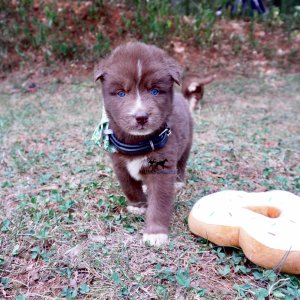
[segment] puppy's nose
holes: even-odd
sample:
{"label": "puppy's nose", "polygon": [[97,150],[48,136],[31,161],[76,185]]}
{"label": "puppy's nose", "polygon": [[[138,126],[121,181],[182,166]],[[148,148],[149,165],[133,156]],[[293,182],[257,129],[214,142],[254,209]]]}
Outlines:
{"label": "puppy's nose", "polygon": [[147,113],[143,112],[139,112],[135,114],[136,122],[140,125],[145,125],[143,124],[147,123],[149,115]]}

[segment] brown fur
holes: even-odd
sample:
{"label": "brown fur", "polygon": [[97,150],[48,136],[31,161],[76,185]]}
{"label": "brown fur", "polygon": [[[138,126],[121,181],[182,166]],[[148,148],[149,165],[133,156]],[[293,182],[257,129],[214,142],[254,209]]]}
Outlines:
{"label": "brown fur", "polygon": [[[110,120],[110,127],[121,142],[134,144],[146,140],[162,131],[166,122],[172,132],[164,148],[153,151],[146,155],[132,156],[114,152],[111,156],[115,172],[130,206],[141,207],[147,207],[146,216],[146,222],[144,234],[167,234],[169,227],[176,181],[184,182],[185,176],[185,169],[192,142],[192,120],[187,102],[182,95],[173,91],[173,83],[180,83],[181,70],[175,61],[159,48],[141,43],[130,43],[117,47],[109,57],[100,62],[95,71],[95,80],[101,79],[105,108]],[[138,159],[142,159],[141,167],[135,177],[130,173],[128,165]],[[137,124],[137,114],[146,114],[150,117],[145,124]],[[156,87],[159,91],[159,95],[153,96],[148,91]],[[126,97],[121,98],[116,94],[120,90],[126,91]],[[147,195],[142,191],[142,184],[147,185]],[[141,106],[137,106],[137,99],[140,95]]]}
{"label": "brown fur", "polygon": [[211,82],[215,79],[215,75],[213,75],[205,77],[201,77],[196,73],[189,73],[184,76],[184,78],[182,86],[182,93],[187,100],[189,101],[190,111],[193,112],[196,108],[203,96],[204,92],[204,87],[205,85],[210,83]]}

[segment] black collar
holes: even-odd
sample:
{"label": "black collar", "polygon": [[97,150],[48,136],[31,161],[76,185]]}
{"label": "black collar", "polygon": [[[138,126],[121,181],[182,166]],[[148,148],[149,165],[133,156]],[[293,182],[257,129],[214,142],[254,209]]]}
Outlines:
{"label": "black collar", "polygon": [[110,141],[117,150],[118,152],[129,155],[140,155],[149,153],[149,152],[163,148],[166,144],[169,136],[171,132],[170,128],[169,128],[166,123],[165,127],[161,133],[147,140],[140,142],[137,144],[126,144],[119,141],[114,134],[112,130],[107,130],[106,134],[108,134],[109,138]]}

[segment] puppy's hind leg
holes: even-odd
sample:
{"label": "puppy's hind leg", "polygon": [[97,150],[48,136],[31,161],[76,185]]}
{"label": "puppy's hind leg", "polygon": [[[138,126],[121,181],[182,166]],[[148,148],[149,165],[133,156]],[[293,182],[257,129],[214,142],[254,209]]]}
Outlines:
{"label": "puppy's hind leg", "polygon": [[177,191],[183,188],[185,184],[185,179],[186,167],[190,151],[191,145],[191,143],[190,143],[182,155],[180,159],[177,163],[177,176],[175,186],[176,191]]}

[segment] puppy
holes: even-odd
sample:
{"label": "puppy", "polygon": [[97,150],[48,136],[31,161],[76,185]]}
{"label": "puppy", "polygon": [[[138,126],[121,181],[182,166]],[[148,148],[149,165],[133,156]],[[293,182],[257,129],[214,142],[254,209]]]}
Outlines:
{"label": "puppy", "polygon": [[202,98],[204,93],[204,85],[208,84],[214,80],[216,76],[214,75],[209,76],[205,77],[199,77],[199,75],[195,73],[189,73],[185,75],[182,86],[182,93],[187,100],[188,100],[191,113],[194,111]]}
{"label": "puppy", "polygon": [[94,76],[96,81],[101,80],[104,105],[105,110],[109,119],[109,128],[106,132],[109,138],[109,142],[115,147],[116,152],[110,154],[115,172],[120,182],[121,187],[128,200],[128,211],[135,213],[146,213],[143,241],[153,245],[160,246],[168,241],[168,230],[171,216],[175,186],[183,186],[185,175],[185,169],[192,142],[192,120],[187,100],[179,93],[174,93],[173,87],[174,83],[179,85],[181,80],[181,70],[177,63],[162,50],[154,46],[136,42],[119,46],[95,68]]}

